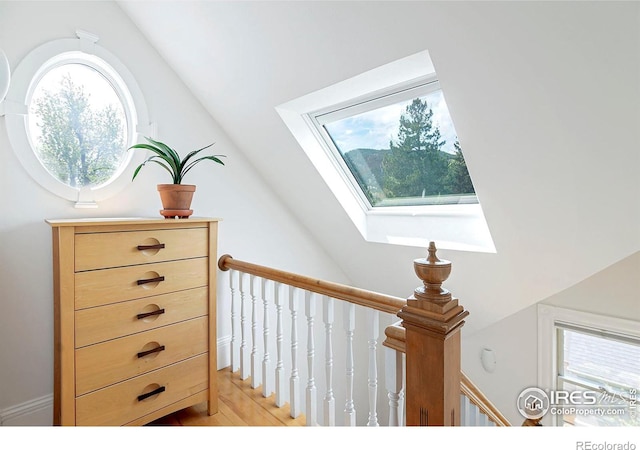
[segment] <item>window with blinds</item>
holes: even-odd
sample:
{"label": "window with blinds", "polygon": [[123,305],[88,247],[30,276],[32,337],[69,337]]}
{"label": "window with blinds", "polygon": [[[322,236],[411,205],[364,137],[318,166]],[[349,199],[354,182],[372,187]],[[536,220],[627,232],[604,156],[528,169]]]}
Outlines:
{"label": "window with blinds", "polygon": [[558,418],[558,425],[571,426],[640,426],[640,419],[637,413],[637,392],[640,387],[640,339],[636,337],[562,323],[556,323],[558,368],[556,390],[574,392],[590,392],[588,397],[591,401],[584,404],[573,404],[563,408]]}

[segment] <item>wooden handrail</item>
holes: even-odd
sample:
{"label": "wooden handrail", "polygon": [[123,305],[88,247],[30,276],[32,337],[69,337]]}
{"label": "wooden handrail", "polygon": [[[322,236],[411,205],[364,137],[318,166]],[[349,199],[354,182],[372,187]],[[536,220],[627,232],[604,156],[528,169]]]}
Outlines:
{"label": "wooden handrail", "polygon": [[[506,418],[466,375],[461,370],[461,393],[468,397],[472,403],[478,407],[480,411],[489,417],[489,419],[499,426],[512,426]],[[406,354],[406,329],[398,324],[394,324],[386,327],[385,332],[386,338],[382,345]]]}
{"label": "wooden handrail", "polygon": [[346,285],[317,279],[289,272],[234,259],[229,255],[224,255],[219,258],[218,266],[223,272],[231,269],[263,278],[300,288],[312,292],[391,314],[395,314],[406,305],[406,300],[396,297],[365,290]]}
{"label": "wooden handrail", "polygon": [[[407,305],[407,300],[401,298],[378,293],[341,284],[318,279],[235,259],[229,255],[222,255],[218,261],[218,267],[223,271],[233,270],[302,289],[332,298],[349,302],[361,306],[396,315],[404,310]],[[465,395],[492,421],[500,426],[510,426],[509,422],[466,376],[461,371],[460,392]],[[406,354],[406,329],[398,323],[385,328],[386,338],[382,345]],[[439,289],[441,284],[437,283],[436,289],[425,281],[425,291],[416,290],[415,295],[434,296],[450,295],[448,291]],[[430,260],[427,266],[430,271],[435,266],[437,270],[441,270],[442,261],[432,258],[436,263]],[[430,251],[435,257],[435,246]]]}
{"label": "wooden handrail", "polygon": [[461,371],[461,392],[470,399],[471,402],[479,408],[481,412],[488,416],[490,420],[497,424],[499,426],[512,426],[506,418],[466,375]]}

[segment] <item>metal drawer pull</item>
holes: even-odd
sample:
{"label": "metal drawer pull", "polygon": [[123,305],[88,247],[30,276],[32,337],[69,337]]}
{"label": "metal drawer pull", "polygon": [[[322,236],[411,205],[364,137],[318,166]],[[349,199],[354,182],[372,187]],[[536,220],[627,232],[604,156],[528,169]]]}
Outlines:
{"label": "metal drawer pull", "polygon": [[149,283],[160,282],[165,280],[165,278],[164,276],[160,276],[158,277],[147,279],[137,280],[137,285],[141,285]]}
{"label": "metal drawer pull", "polygon": [[161,309],[151,312],[137,314],[137,319],[139,319],[139,320],[144,318],[156,315],[164,314],[165,313],[165,309]]}
{"label": "metal drawer pull", "polygon": [[142,401],[152,396],[160,393],[165,391],[167,389],[163,386],[160,387],[152,391],[138,396],[137,399],[138,401]]}
{"label": "metal drawer pull", "polygon": [[138,245],[137,248],[139,251],[148,250],[159,249],[163,249],[165,248],[165,244],[163,243],[158,243],[160,244],[148,245]]}
{"label": "metal drawer pull", "polygon": [[141,358],[150,354],[151,354],[165,350],[165,346],[163,345],[153,349],[137,353],[137,357],[140,358]]}

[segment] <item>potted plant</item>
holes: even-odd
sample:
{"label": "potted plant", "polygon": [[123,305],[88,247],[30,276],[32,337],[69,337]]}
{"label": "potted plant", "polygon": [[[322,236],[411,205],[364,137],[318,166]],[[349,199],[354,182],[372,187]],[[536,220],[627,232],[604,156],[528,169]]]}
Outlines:
{"label": "potted plant", "polygon": [[196,185],[182,184],[184,176],[199,162],[208,160],[220,164],[225,165],[220,158],[226,155],[214,155],[195,157],[202,151],[212,146],[213,143],[197,150],[191,151],[183,158],[173,149],[164,143],[145,137],[149,144],[141,143],[133,145],[128,149],[145,149],[154,153],[136,168],[132,178],[132,182],[146,163],[153,162],[159,165],[169,172],[172,178],[173,184],[158,184],[157,188],[164,208],[159,213],[166,218],[187,218],[194,212],[190,208]]}

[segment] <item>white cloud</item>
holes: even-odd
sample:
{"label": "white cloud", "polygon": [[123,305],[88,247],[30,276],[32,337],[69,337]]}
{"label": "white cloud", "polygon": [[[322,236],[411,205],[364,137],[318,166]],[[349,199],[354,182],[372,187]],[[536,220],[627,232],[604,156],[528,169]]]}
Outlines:
{"label": "white cloud", "polygon": [[[388,149],[390,140],[397,138],[400,117],[412,100],[395,104],[363,113],[331,123],[325,125],[341,152],[345,153],[351,150],[361,148]],[[428,104],[433,109],[433,120],[438,126],[442,136],[446,141],[445,151],[453,152],[456,135],[444,98],[441,91],[436,91],[427,97]]]}

